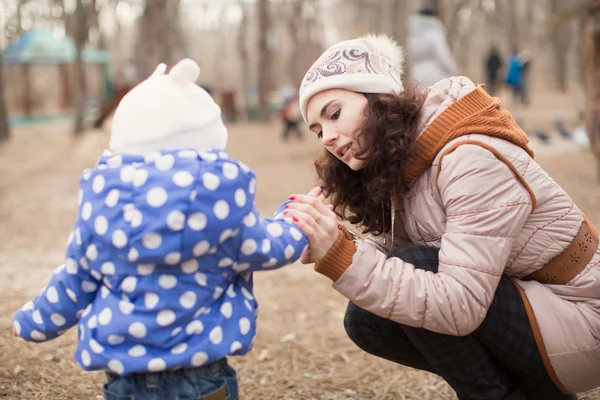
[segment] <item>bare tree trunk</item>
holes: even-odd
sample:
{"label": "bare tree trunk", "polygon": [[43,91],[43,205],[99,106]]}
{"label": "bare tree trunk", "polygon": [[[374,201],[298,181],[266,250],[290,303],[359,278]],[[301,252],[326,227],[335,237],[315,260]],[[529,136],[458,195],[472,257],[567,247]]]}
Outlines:
{"label": "bare tree trunk", "polygon": [[248,103],[247,92],[249,80],[249,61],[246,38],[247,38],[247,10],[243,1],[241,0],[240,1],[239,5],[242,11],[242,18],[238,27],[237,47],[240,58],[241,79],[242,95],[244,107],[244,115],[248,118]]}
{"label": "bare tree trunk", "polygon": [[84,120],[86,105],[87,89],[85,73],[85,67],[82,58],[83,50],[88,38],[88,33],[87,14],[83,4],[82,0],[76,0],[75,19],[75,32],[76,56],[74,65],[75,81],[73,98],[75,102],[74,106],[75,116],[73,132],[78,136],[84,131]]}
{"label": "bare tree trunk", "polygon": [[518,51],[520,44],[520,36],[518,20],[518,11],[515,0],[496,0],[495,5],[499,18],[504,22],[499,26],[504,26],[510,47],[510,52]]}
{"label": "bare tree trunk", "polygon": [[323,52],[322,44],[322,40],[324,36],[323,29],[323,23],[319,19],[318,0],[306,0],[304,7],[309,6],[312,10],[312,15],[303,18],[302,30],[303,34],[300,45],[301,49],[296,71],[296,82],[299,88],[306,72]]}
{"label": "bare tree trunk", "polygon": [[[93,31],[95,34],[95,41],[91,44],[100,49],[105,49],[105,40],[103,31],[101,29],[99,19],[99,8],[96,0],[90,0],[90,1],[86,8],[87,12],[88,32]],[[89,34],[87,39],[92,40]]]}
{"label": "bare tree trunk", "polygon": [[[463,8],[468,7],[470,2],[469,0],[459,0],[455,5],[448,14],[446,25],[447,31],[447,36],[450,47],[453,52],[456,52],[458,44],[458,39],[461,39],[459,30],[460,26],[460,14]],[[468,54],[468,50],[463,49],[465,54]],[[468,62],[463,63],[468,65]]]}
{"label": "bare tree trunk", "polygon": [[21,36],[24,32],[22,25],[22,6],[23,6],[30,0],[19,0],[18,4],[17,2],[16,17],[17,21],[16,22],[16,37],[17,37]]}
{"label": "bare tree trunk", "polygon": [[305,47],[306,45],[306,56],[303,61],[304,63],[298,81],[300,85],[305,73],[320,56],[325,49],[323,47],[324,30],[323,21],[320,17],[320,13],[318,11],[318,0],[310,0],[315,11],[313,17],[305,19],[304,30],[306,38]]}
{"label": "bare tree trunk", "polygon": [[509,34],[512,50],[516,50],[520,48],[521,42],[518,20],[517,4],[516,4],[515,0],[508,0],[508,8],[507,6],[509,25]]}
{"label": "bare tree trunk", "polygon": [[523,36],[526,41],[530,42],[534,39],[533,36],[534,30],[533,28],[535,23],[534,14],[536,4],[536,0],[530,0],[526,2],[526,19],[524,27],[524,32]]}
{"label": "bare tree trunk", "polygon": [[149,76],[158,64],[162,63],[171,64],[185,53],[185,47],[179,21],[180,0],[146,0],[143,13],[139,20],[137,45],[135,54],[138,74],[138,79],[144,79]]}
{"label": "bare tree trunk", "polygon": [[406,46],[408,20],[407,16],[408,14],[406,0],[392,0],[392,4],[389,16],[391,20],[391,32],[390,32],[401,46]]}
{"label": "bare tree trunk", "polygon": [[287,26],[291,41],[291,47],[292,51],[289,53],[287,63],[287,70],[292,78],[291,80],[296,84],[298,77],[302,78],[303,71],[302,64],[298,62],[304,54],[301,48],[300,30],[302,17],[302,11],[304,0],[295,0],[292,4],[291,12],[288,13],[287,18]]}
{"label": "bare tree trunk", "polygon": [[[314,0],[294,0],[290,7],[286,7],[287,28],[291,39],[289,57],[287,61],[287,70],[292,84],[298,89],[306,71],[315,60],[314,50],[315,44],[311,35],[315,33],[316,27],[314,27],[317,12],[315,9],[316,5]],[[313,13],[309,15],[308,11]]]}
{"label": "bare tree trunk", "polygon": [[[216,82],[223,82],[227,80],[227,70],[221,67],[222,63],[228,63],[226,50],[227,46],[227,36],[228,32],[224,29],[221,28],[216,34],[214,39],[217,43],[217,51],[213,60],[213,69],[215,72],[215,78]],[[218,16],[219,26],[222,27],[226,26],[226,19],[230,4],[225,2],[221,7]],[[217,56],[222,53],[221,57]]]}
{"label": "bare tree trunk", "polygon": [[10,137],[7,111],[5,97],[5,93],[3,79],[4,79],[3,68],[3,60],[0,55],[0,143],[7,141]]}
{"label": "bare tree trunk", "polygon": [[258,0],[259,37],[258,46],[259,61],[258,82],[258,91],[261,119],[265,121],[269,120],[270,116],[269,103],[269,93],[271,89],[272,73],[272,68],[271,55],[268,46],[268,37],[270,29],[269,6],[268,0]]}
{"label": "bare tree trunk", "polygon": [[[565,93],[567,90],[567,62],[568,58],[567,54],[568,50],[570,33],[567,24],[561,24],[550,30],[551,41],[553,46],[555,65],[556,81],[561,92]],[[564,2],[564,0],[550,0],[550,11],[556,14],[561,11],[561,6]]]}
{"label": "bare tree trunk", "polygon": [[598,179],[600,182],[600,13],[597,9],[593,14],[586,14],[585,20],[583,52],[582,69],[582,75],[583,88],[585,95],[585,107],[586,129],[591,145],[591,149],[597,160]]}

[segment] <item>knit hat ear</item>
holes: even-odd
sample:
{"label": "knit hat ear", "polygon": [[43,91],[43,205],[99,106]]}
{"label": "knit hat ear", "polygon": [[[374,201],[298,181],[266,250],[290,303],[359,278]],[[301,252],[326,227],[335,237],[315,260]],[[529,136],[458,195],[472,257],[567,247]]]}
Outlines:
{"label": "knit hat ear", "polygon": [[200,67],[193,61],[189,59],[183,59],[174,66],[168,74],[171,79],[176,83],[182,86],[185,86],[196,82],[200,75]]}
{"label": "knit hat ear", "polygon": [[155,70],[151,75],[150,77],[154,77],[162,75],[166,74],[165,73],[167,68],[166,64],[162,63],[158,65]]}
{"label": "knit hat ear", "polygon": [[304,119],[308,123],[306,113],[308,101],[319,92],[331,89],[344,89],[362,93],[399,93],[403,91],[402,75],[405,56],[401,47],[391,38],[382,34],[368,34],[362,37],[337,43],[325,51],[307,72],[303,80],[299,93],[300,108]]}

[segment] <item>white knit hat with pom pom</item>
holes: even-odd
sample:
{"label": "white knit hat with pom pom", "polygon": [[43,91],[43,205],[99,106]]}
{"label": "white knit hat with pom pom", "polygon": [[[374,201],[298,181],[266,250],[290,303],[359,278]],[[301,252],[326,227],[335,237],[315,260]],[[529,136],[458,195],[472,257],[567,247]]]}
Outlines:
{"label": "white knit hat with pom pom", "polygon": [[221,109],[207,92],[195,83],[200,75],[200,67],[191,59],[183,59],[166,74],[166,65],[161,63],[150,77],[135,87],[122,99],[117,108],[112,122],[111,137],[109,147],[113,152],[125,154],[148,154],[155,151],[173,149],[224,149],[227,143],[227,131],[221,119]]}
{"label": "white knit hat with pom pom", "polygon": [[320,92],[330,89],[344,89],[364,93],[399,93],[403,91],[403,86],[401,81],[405,56],[401,47],[392,39],[385,35],[368,34],[359,38],[340,42],[332,46],[324,52],[308,71],[303,79],[299,93],[299,102],[303,118],[307,123],[306,109],[310,98]]}

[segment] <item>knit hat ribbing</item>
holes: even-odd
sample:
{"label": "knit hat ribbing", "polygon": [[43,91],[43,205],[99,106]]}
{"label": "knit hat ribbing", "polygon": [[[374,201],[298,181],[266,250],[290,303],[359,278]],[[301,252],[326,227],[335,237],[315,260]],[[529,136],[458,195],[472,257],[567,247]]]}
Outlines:
{"label": "knit hat ribbing", "polygon": [[401,80],[404,61],[404,53],[394,40],[385,35],[377,35],[369,34],[362,37],[337,43],[325,51],[310,68],[303,79],[299,93],[300,108],[305,122],[308,122],[306,113],[308,101],[317,93],[330,89],[344,89],[364,93],[399,93],[403,91],[403,86]]}

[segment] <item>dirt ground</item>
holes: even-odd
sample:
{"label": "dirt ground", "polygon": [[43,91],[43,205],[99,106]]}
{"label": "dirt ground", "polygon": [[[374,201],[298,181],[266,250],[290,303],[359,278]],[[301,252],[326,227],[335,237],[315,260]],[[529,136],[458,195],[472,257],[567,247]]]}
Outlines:
{"label": "dirt ground", "polygon": [[[11,336],[12,313],[44,286],[54,269],[63,262],[65,242],[75,219],[78,177],[82,169],[93,165],[108,139],[106,133],[92,131],[79,140],[72,140],[65,125],[56,125],[15,129],[12,141],[0,149],[0,287],[0,399],[95,400],[101,398],[104,376],[101,372],[85,373],[72,361],[76,338],[74,329],[55,341],[38,345],[26,343]],[[260,303],[259,332],[253,351],[249,355],[230,359],[239,374],[241,397],[248,400],[284,399],[288,400],[399,399],[440,400],[456,398],[449,386],[434,375],[398,366],[371,356],[359,350],[345,335],[342,323],[346,300],[331,288],[327,279],[313,272],[311,267],[296,264],[277,271],[256,274],[256,295]],[[263,215],[270,215],[290,194],[307,192],[314,184],[312,164],[319,143],[311,136],[301,142],[282,143],[279,139],[277,125],[239,125],[231,127],[229,153],[250,165],[258,174],[258,204]],[[569,150],[560,155],[542,156],[539,160],[567,190],[596,225],[600,225],[600,186],[595,175],[595,160],[588,152]],[[600,399],[600,390],[583,395],[579,399]]]}

